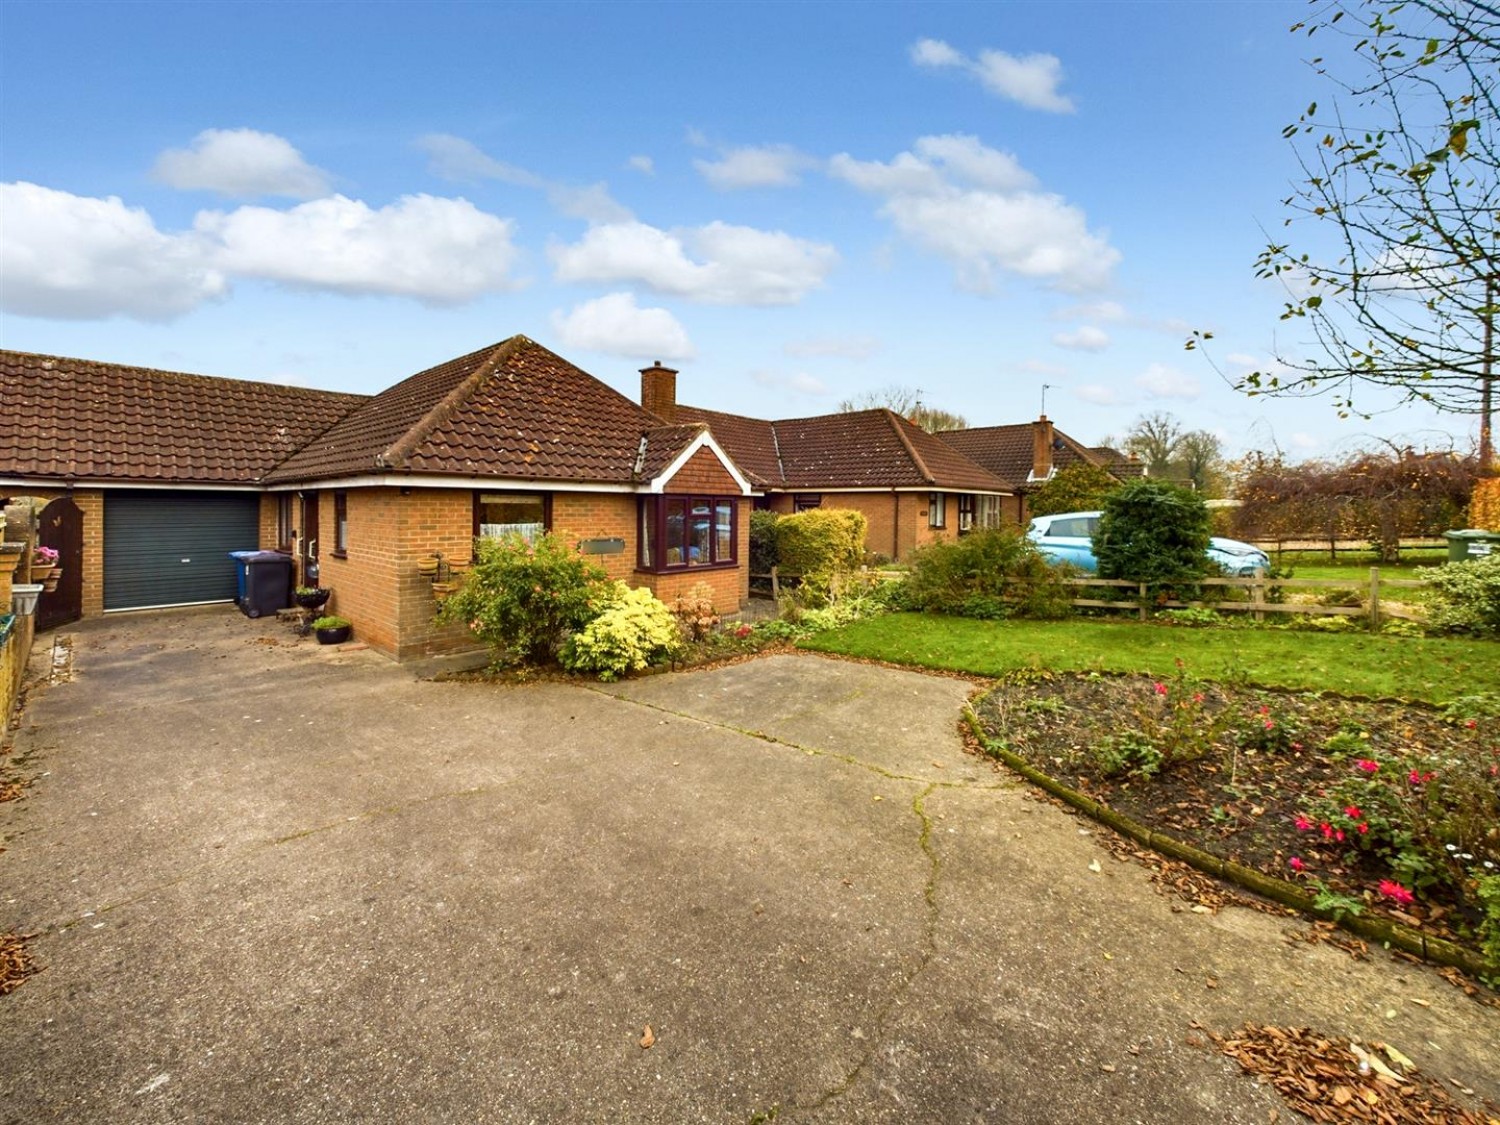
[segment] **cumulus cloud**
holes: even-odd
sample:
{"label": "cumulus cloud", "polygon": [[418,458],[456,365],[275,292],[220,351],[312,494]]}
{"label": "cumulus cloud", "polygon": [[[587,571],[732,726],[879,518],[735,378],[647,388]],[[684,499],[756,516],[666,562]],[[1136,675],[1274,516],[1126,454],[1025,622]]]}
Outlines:
{"label": "cumulus cloud", "polygon": [[550,180],[526,169],[495,159],[466,139],[448,134],[429,134],[417,139],[417,147],[428,154],[430,170],[441,178],[470,183],[493,180],[542,192],[558,213],[592,223],[629,221],[633,216],[629,210],[612,198],[604,181],[580,187]]}
{"label": "cumulus cloud", "polygon": [[1112,323],[1124,322],[1127,315],[1123,306],[1113,301],[1097,301],[1077,304],[1054,310],[1050,315],[1053,320],[1077,320]]}
{"label": "cumulus cloud", "polygon": [[0,307],[18,315],[64,319],[99,319],[120,315],[151,321],[167,321],[227,292],[229,283],[223,273],[212,265],[198,236],[161,233],[145,210],[127,207],[118,197],[86,198],[22,182],[0,185],[0,211],[5,217],[5,238],[0,241]]}
{"label": "cumulus cloud", "polygon": [[627,162],[627,166],[633,170],[649,176],[655,175],[654,160],[648,155],[638,154],[630,157]]}
{"label": "cumulus cloud", "polygon": [[800,172],[816,165],[816,161],[788,145],[743,146],[726,150],[718,160],[694,160],[694,166],[711,186],[719,190],[733,190],[749,188],[793,186],[800,182]]}
{"label": "cumulus cloud", "polygon": [[759,386],[773,390],[788,390],[799,394],[819,397],[831,394],[827,385],[821,380],[805,372],[785,373],[762,370],[751,372],[751,380]]}
{"label": "cumulus cloud", "polygon": [[868,358],[880,350],[881,344],[877,338],[866,336],[832,336],[809,338],[787,342],[783,348],[785,354],[795,357],[833,357],[860,360]]}
{"label": "cumulus cloud", "polygon": [[1134,384],[1150,398],[1159,399],[1196,399],[1201,393],[1201,385],[1198,379],[1159,363],[1153,363],[1140,375],[1134,379]]}
{"label": "cumulus cloud", "polygon": [[151,172],[154,179],[182,190],[208,190],[228,197],[249,198],[270,195],[307,199],[319,197],[329,191],[328,173],[307,163],[300,152],[284,137],[244,128],[223,130],[209,129],[199,133],[186,149],[168,149],[159,155]]}
{"label": "cumulus cloud", "polygon": [[1095,326],[1085,324],[1072,331],[1056,333],[1052,337],[1052,341],[1058,346],[1072,350],[1097,352],[1106,349],[1111,341],[1108,334]]}
{"label": "cumulus cloud", "polygon": [[1085,214],[1060,196],[1037,189],[1034,178],[1010,154],[997,151],[966,135],[920,137],[912,152],[901,153],[889,162],[857,160],[846,153],[834,156],[828,166],[830,175],[882,200],[881,212],[909,241],[952,262],[961,286],[983,293],[993,290],[996,272],[1039,281],[1070,292],[1097,289],[1106,284],[1120,256],[1104,235],[1089,231]]}
{"label": "cumulus cloud", "polygon": [[910,50],[910,58],[915,65],[932,68],[955,68],[966,72],[991,93],[1029,108],[1056,113],[1072,113],[1075,107],[1071,99],[1057,91],[1063,77],[1061,62],[1056,56],[1041,53],[1019,56],[995,49],[982,50],[976,58],[970,58],[942,40],[921,39]]}
{"label": "cumulus cloud", "polygon": [[638,222],[602,224],[592,227],[578,243],[551,248],[557,280],[568,282],[637,282],[656,292],[708,304],[765,306],[794,304],[820,285],[839,259],[832,246],[801,239],[779,231],[766,231],[716,222],[701,227],[669,231]]}
{"label": "cumulus cloud", "polygon": [[630,292],[611,293],[580,304],[567,313],[556,311],[551,316],[552,326],[564,346],[641,359],[650,358],[679,360],[692,358],[694,350],[685,329],[669,311],[663,308],[639,308]]}
{"label": "cumulus cloud", "polygon": [[512,287],[509,272],[517,254],[511,240],[513,223],[476,209],[469,201],[413,194],[380,209],[337,195],[282,211],[261,207],[243,207],[229,213],[203,212],[195,220],[196,231],[218,243],[217,260],[227,272],[297,287],[349,293],[408,296],[430,305],[459,304],[486,292]]}

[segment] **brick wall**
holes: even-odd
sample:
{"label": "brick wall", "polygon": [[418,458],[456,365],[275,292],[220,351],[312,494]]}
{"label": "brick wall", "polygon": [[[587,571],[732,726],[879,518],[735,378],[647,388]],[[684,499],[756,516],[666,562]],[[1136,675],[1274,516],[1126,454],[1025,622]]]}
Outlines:
{"label": "brick wall", "polygon": [[707,447],[699,449],[664,485],[664,491],[673,494],[695,493],[715,495],[738,495],[741,488],[713,451]]}
{"label": "brick wall", "polygon": [[48,501],[66,495],[71,497],[82,513],[82,552],[83,560],[82,611],[85,618],[103,614],[104,564],[104,493],[99,490],[76,489],[70,492],[59,489],[29,489],[23,493],[19,490],[14,494],[29,496]]}
{"label": "brick wall", "polygon": [[624,538],[625,546],[621,553],[589,556],[591,560],[604,568],[611,578],[638,585],[634,580],[638,548],[638,497],[632,494],[586,493],[554,493],[552,501],[552,529],[572,545],[585,538]]}

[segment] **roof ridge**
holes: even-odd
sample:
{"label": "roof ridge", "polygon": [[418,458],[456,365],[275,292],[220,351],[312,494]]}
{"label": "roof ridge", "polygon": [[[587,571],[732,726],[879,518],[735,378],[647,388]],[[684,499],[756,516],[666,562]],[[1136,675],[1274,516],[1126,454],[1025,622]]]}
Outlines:
{"label": "roof ridge", "polygon": [[259,380],[164,369],[47,353],[36,353],[12,349],[0,349],[0,357],[13,357],[19,360],[34,360],[54,361],[109,371],[128,372],[149,376],[166,377],[219,384],[229,383],[247,387],[261,388],[297,394],[359,399],[367,402],[375,396],[358,392],[332,390]]}
{"label": "roof ridge", "polygon": [[901,423],[905,421],[888,408],[884,408],[884,412],[888,422],[892,427],[904,447],[915,463],[923,479],[930,484],[936,484],[936,479],[904,430]]}
{"label": "roof ridge", "polygon": [[376,455],[375,462],[378,467],[401,467],[414,450],[456,411],[459,405],[469,397],[484,380],[525,346],[534,343],[519,333],[503,341],[495,347],[491,354],[399,438],[382,452]]}

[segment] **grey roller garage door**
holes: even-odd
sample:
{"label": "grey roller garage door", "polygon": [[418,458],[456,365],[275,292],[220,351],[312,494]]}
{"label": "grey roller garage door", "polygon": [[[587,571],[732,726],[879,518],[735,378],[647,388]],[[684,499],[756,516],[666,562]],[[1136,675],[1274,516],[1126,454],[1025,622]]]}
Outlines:
{"label": "grey roller garage door", "polygon": [[258,543],[259,501],[257,494],[183,492],[106,493],[104,507],[104,609],[113,610],[234,600],[236,593],[235,563],[226,554],[233,550],[254,549]]}

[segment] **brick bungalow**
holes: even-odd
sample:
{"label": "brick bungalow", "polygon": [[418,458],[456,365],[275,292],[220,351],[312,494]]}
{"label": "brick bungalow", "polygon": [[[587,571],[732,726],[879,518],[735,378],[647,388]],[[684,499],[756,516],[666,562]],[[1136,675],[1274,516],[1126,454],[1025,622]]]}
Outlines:
{"label": "brick bungalow", "polygon": [[1051,479],[1058,470],[1080,464],[1089,464],[1103,468],[1119,480],[1142,476],[1143,465],[1107,447],[1089,448],[1056,428],[1044,413],[1035,422],[947,431],[934,435],[938,440],[998,477],[1015,482],[1016,500],[1013,517],[1022,524],[1031,518],[1025,499],[1028,493]]}
{"label": "brick bungalow", "polygon": [[753,485],[703,423],[662,420],[536,343],[520,336],[425,370],[371,398],[10,352],[0,354],[0,493],[56,500],[65,585],[43,599],[52,624],[106,611],[229,599],[235,591],[227,551],[256,546],[290,551],[303,575],[311,564],[334,593],[333,609],[354,621],[359,639],[398,658],[464,646],[463,631],[434,626],[432,584],[418,573],[417,560],[434,552],[467,560],[476,536],[546,527],[582,544],[615,577],[652,589],[664,600],[704,582],[721,611],[734,612],[748,596],[748,519],[741,518]]}
{"label": "brick bungalow", "polygon": [[759,493],[755,506],[785,513],[820,507],[859,509],[868,518],[867,550],[899,560],[907,557],[914,548],[934,541],[951,540],[970,529],[1018,521],[1020,512],[1014,486],[887,408],[782,420],[765,420],[678,404],[676,400],[677,371],[657,365],[642,371],[642,404],[662,420],[708,425]]}

